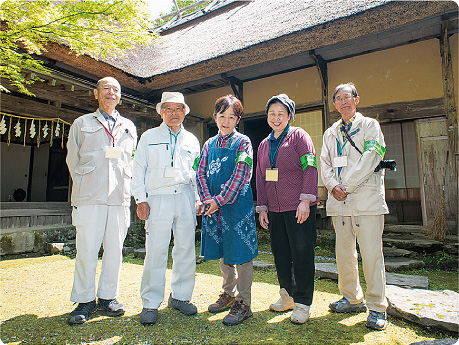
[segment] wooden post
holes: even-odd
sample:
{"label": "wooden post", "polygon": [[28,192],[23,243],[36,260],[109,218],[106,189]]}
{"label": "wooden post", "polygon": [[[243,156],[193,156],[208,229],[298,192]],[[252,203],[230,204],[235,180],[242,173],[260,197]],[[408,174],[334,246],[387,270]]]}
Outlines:
{"label": "wooden post", "polygon": [[453,73],[448,33],[448,21],[444,20],[442,23],[442,27],[440,39],[440,49],[442,65],[442,71],[446,119],[448,135],[448,145],[450,153],[450,158],[448,163],[449,167],[449,178],[447,178],[452,184],[449,188],[445,188],[445,192],[448,193],[448,189],[453,194],[450,201],[456,204],[451,205],[455,213],[456,231],[459,232],[459,210],[458,193],[459,179],[458,174],[459,158],[458,135],[459,137],[458,124],[458,117],[455,97]]}
{"label": "wooden post", "polygon": [[327,62],[319,55],[315,55],[315,53],[312,49],[309,54],[311,58],[315,61],[319,74],[321,81],[322,90],[323,112],[323,132],[332,124],[329,122],[329,118],[328,113],[329,115],[328,98],[328,73]]}

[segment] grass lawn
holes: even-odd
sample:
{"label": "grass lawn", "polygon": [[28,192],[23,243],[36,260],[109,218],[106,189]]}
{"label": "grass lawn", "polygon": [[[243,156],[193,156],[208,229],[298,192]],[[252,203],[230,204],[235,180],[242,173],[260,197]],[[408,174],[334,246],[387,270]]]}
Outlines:
{"label": "grass lawn", "polygon": [[[143,262],[130,255],[124,261],[121,275],[119,300],[127,307],[125,315],[118,318],[110,318],[96,312],[88,323],[77,326],[70,326],[66,324],[67,315],[74,307],[69,300],[73,279],[74,259],[65,255],[50,256],[4,260],[0,262],[1,281],[0,302],[1,339],[4,344],[287,344],[409,344],[427,339],[445,338],[452,335],[422,329],[415,325],[389,316],[389,325],[385,331],[377,332],[365,328],[366,313],[351,315],[329,313],[328,303],[340,298],[336,282],[321,280],[316,281],[314,298],[309,322],[303,326],[290,323],[290,313],[276,313],[269,311],[268,306],[279,298],[275,270],[255,271],[252,292],[252,309],[255,315],[239,326],[227,327],[220,322],[227,313],[210,314],[206,307],[217,299],[222,282],[217,261],[206,261],[197,266],[196,283],[192,301],[198,306],[198,314],[194,316],[184,316],[177,311],[166,308],[167,298],[170,292],[171,263],[167,272],[166,297],[160,308],[157,324],[143,327],[138,320],[142,307],[139,292]],[[457,272],[430,278],[442,282],[434,288],[452,288],[457,291]],[[260,254],[257,260],[273,263],[272,254]],[[269,244],[260,244],[260,251],[270,252]]]}

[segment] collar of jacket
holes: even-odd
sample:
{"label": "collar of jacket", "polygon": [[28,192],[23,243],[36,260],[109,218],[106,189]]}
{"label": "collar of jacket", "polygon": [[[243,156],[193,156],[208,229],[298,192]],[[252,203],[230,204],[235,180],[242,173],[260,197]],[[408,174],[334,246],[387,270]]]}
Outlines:
{"label": "collar of jacket", "polygon": [[[170,130],[168,126],[163,122],[162,122],[159,127],[160,132],[164,137],[168,137],[169,139],[169,130]],[[177,137],[181,136],[185,131],[185,130],[182,123],[180,132],[179,132]]]}
{"label": "collar of jacket", "polygon": [[[333,135],[337,138],[341,138],[342,137],[341,132],[341,124],[342,118],[339,119],[339,120],[335,122],[332,126],[332,131]],[[356,112],[354,121],[353,121],[351,129],[353,130],[359,126],[361,125],[359,124],[363,121],[364,117],[361,113],[357,112]]]}

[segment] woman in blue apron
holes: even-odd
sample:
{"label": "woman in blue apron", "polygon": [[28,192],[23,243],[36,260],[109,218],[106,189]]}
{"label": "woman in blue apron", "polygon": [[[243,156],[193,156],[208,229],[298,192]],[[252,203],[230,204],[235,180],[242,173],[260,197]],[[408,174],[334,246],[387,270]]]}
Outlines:
{"label": "woman in blue apron", "polygon": [[203,147],[197,169],[197,183],[201,200],[205,206],[202,223],[201,256],[208,260],[220,259],[220,266],[223,278],[223,292],[215,303],[209,306],[209,311],[215,313],[224,311],[231,308],[230,312],[223,320],[224,325],[237,325],[252,315],[251,306],[251,289],[253,274],[253,260],[258,254],[255,217],[252,191],[250,182],[252,175],[252,157],[253,153],[250,138],[236,131],[235,127],[241,118],[243,108],[241,102],[231,94],[218,99],[215,105],[214,118],[219,129],[219,133],[207,141]]}

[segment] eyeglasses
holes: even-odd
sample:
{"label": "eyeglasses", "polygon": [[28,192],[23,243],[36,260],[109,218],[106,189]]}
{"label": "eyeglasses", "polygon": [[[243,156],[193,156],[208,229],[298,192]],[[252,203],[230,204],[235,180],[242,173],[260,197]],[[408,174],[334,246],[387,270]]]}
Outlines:
{"label": "eyeglasses", "polygon": [[166,107],[165,106],[164,111],[169,114],[174,112],[181,113],[179,112],[184,112],[184,108],[183,106],[179,106],[177,107]]}
{"label": "eyeglasses", "polygon": [[354,97],[354,96],[350,94],[347,94],[343,97],[345,98],[337,97],[335,98],[334,102],[340,102],[347,101]]}

